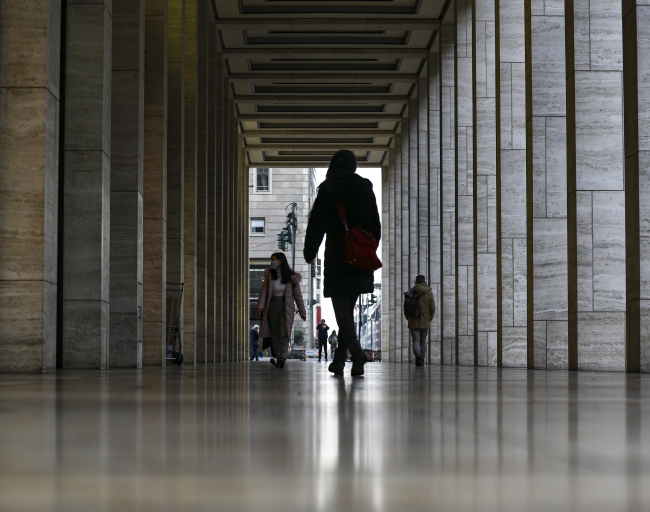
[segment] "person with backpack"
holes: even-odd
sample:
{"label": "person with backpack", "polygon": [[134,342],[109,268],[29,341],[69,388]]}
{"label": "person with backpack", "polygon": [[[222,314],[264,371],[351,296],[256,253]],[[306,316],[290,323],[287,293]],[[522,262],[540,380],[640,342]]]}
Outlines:
{"label": "person with backpack", "polygon": [[415,280],[415,286],[407,292],[404,293],[405,298],[403,307],[405,316],[408,321],[408,326],[413,345],[413,350],[416,360],[416,366],[423,366],[426,356],[427,341],[426,342],[431,320],[435,312],[435,302],[431,287],[426,282],[426,278],[422,275],[418,275]]}
{"label": "person with backpack", "polygon": [[338,337],[335,329],[334,331],[333,329],[332,333],[329,338],[330,349],[332,360],[334,360],[335,353],[338,346]]}
{"label": "person with backpack", "polygon": [[319,248],[325,236],[324,282],[323,297],[331,297],[339,333],[338,341],[339,347],[328,370],[336,375],[343,375],[348,349],[352,357],[351,376],[360,376],[364,374],[364,368],[367,358],[357,338],[354,319],[354,309],[360,294],[374,292],[374,272],[353,264],[345,260],[346,239],[348,231],[363,230],[366,236],[372,236],[377,244],[381,238],[381,224],[372,182],[356,174],[357,164],[355,154],[348,150],[339,150],[332,157],[325,180],[321,183],[309,217],[303,254],[308,264],[316,259]]}

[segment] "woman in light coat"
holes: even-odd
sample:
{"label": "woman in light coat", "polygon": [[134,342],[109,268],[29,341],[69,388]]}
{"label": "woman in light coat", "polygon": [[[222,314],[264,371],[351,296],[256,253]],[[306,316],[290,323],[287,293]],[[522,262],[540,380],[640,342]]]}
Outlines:
{"label": "woman in light coat", "polygon": [[257,313],[262,315],[262,320],[260,328],[260,337],[271,337],[277,357],[276,368],[283,368],[286,360],[289,342],[288,338],[291,334],[294,321],[295,311],[294,302],[298,309],[302,320],[306,322],[306,313],[300,287],[301,275],[293,271],[289,266],[284,252],[273,253],[271,260],[271,266],[264,271],[264,281],[257,301]]}

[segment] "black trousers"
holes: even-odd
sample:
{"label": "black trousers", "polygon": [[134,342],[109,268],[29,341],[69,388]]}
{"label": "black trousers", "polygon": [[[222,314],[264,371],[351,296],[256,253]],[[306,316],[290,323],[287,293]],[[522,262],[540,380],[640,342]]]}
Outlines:
{"label": "black trousers", "polygon": [[332,296],[331,298],[336,319],[339,328],[338,335],[338,346],[334,356],[334,361],[345,361],[347,358],[347,351],[349,350],[353,359],[361,357],[363,354],[355,329],[354,320],[354,307],[358,299],[358,295],[352,295]]}
{"label": "black trousers", "polygon": [[327,352],[327,341],[319,340],[319,347],[318,356],[319,362],[321,359],[321,352],[324,347],[325,357],[326,362],[328,357]]}

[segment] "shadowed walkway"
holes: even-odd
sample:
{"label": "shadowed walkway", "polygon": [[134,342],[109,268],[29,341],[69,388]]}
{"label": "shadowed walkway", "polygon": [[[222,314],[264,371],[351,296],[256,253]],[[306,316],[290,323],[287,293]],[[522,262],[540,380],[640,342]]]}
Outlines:
{"label": "shadowed walkway", "polygon": [[240,363],[159,369],[68,372],[41,376],[0,375],[0,511],[206,510],[243,511],[286,511],[547,510],[642,510],[649,497],[650,413],[650,375],[574,373],[431,366],[423,369],[399,364],[368,364],[364,379],[330,377],[325,363],[290,361],[282,372],[265,363]]}

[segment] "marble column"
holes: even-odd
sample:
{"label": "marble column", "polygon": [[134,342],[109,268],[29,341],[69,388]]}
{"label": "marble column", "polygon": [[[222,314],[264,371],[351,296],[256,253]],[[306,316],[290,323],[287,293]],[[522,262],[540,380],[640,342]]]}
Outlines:
{"label": "marble column", "polygon": [[226,292],[227,296],[226,323],[227,361],[231,362],[236,360],[235,346],[233,343],[235,333],[234,328],[233,314],[235,305],[234,300],[234,232],[233,226],[234,206],[233,182],[234,176],[233,170],[234,164],[234,146],[232,133],[234,124],[234,117],[233,112],[234,106],[232,100],[228,97],[226,98],[227,116],[227,143],[226,148],[228,161],[226,169],[227,181],[225,186],[227,201],[225,204],[227,233],[225,239],[227,249],[226,253],[225,262]]}
{"label": "marble column", "polygon": [[499,274],[498,301],[498,343],[497,358],[500,365],[507,367],[527,367],[528,304],[527,297],[527,263],[528,259],[527,218],[526,86],[525,17],[524,0],[500,0],[498,4],[499,30],[497,36],[499,41],[498,66],[498,127],[495,131],[498,143],[497,165],[498,197],[498,270]]}
{"label": "marble column", "polygon": [[223,57],[218,53],[216,63],[216,149],[215,172],[215,204],[216,226],[215,238],[216,242],[215,253],[215,299],[216,304],[215,331],[215,362],[224,362],[224,317],[225,313],[224,290],[224,255],[227,248],[224,242],[224,235],[225,231],[223,202],[224,194],[224,157],[223,144],[225,131],[223,122],[224,116],[224,109],[223,105],[224,89]]}
{"label": "marble column", "polygon": [[166,206],[167,184],[167,36],[168,0],[146,0],[145,33],[146,61],[144,131],[144,208],[143,275],[144,312],[143,335],[143,365],[165,365],[166,352],[166,262],[167,210]]}
{"label": "marble column", "polygon": [[216,27],[212,13],[212,9],[209,8],[208,43],[207,108],[207,242],[207,312],[206,316],[207,324],[207,353],[206,362],[215,362],[216,291],[215,284],[216,212],[216,175],[215,171],[216,157],[216,65],[217,61],[216,48]]}
{"label": "marble column", "polygon": [[223,361],[230,361],[231,354],[230,343],[231,338],[230,327],[230,311],[231,307],[230,296],[230,286],[231,278],[229,265],[230,261],[230,227],[231,205],[229,188],[231,183],[230,170],[231,157],[230,152],[230,104],[228,88],[228,80],[226,74],[226,64],[224,61],[222,93],[223,108],[222,119],[222,151],[223,155],[222,188],[223,192],[222,203],[222,209],[223,213],[222,220],[223,231],[222,242],[222,307],[223,311],[222,324],[222,341]]}
{"label": "marble column", "polygon": [[108,360],[110,273],[110,159],[112,20],[110,1],[67,1],[66,40],[64,158],[64,186],[63,256],[62,367],[72,369],[108,368]]}
{"label": "marble column", "polygon": [[457,360],[459,365],[475,365],[475,329],[474,252],[474,125],[473,90],[474,77],[473,66],[473,14],[471,0],[456,0],[455,5],[456,10],[455,15],[456,30],[455,34],[456,50],[455,72],[456,76],[455,100],[456,116],[456,214],[457,235],[456,242],[457,340]]}
{"label": "marble column", "polygon": [[399,231],[396,227],[396,222],[399,217],[397,213],[396,192],[397,175],[396,160],[397,149],[401,143],[396,136],[393,140],[393,145],[389,153],[389,183],[388,196],[389,220],[388,224],[383,226],[383,230],[388,232],[389,250],[384,256],[384,269],[388,268],[389,278],[389,285],[387,289],[382,291],[383,296],[388,297],[388,304],[390,320],[389,338],[382,340],[382,351],[388,350],[388,362],[394,362],[396,358],[396,344],[397,334],[401,320],[399,305],[398,287],[396,280],[399,271],[397,246],[396,241]]}
{"label": "marble column", "polygon": [[622,6],[620,0],[597,2],[586,0],[566,0],[567,32],[567,134],[568,160],[569,346],[569,369],[620,371],[625,370],[626,329],[625,198],[623,131],[623,89]]}
{"label": "marble column", "polygon": [[626,365],[628,371],[650,372],[650,242],[650,217],[648,209],[650,205],[650,175],[648,171],[650,159],[650,20],[650,6],[642,0],[625,0],[623,4],[623,11],[625,111],[625,159],[627,283],[627,348]]}
{"label": "marble column", "polygon": [[441,197],[440,201],[441,213],[441,279],[442,283],[441,300],[437,305],[440,313],[442,344],[442,364],[457,364],[457,333],[456,252],[456,115],[455,101],[456,97],[455,74],[455,9],[453,1],[442,23],[440,34],[441,114]]}
{"label": "marble column", "polygon": [[197,62],[196,113],[196,233],[196,363],[205,363],[207,351],[206,343],[207,327],[207,164],[207,135],[206,131],[207,101],[207,0],[197,0],[197,19],[196,28],[197,47],[196,54]]}
{"label": "marble column", "polygon": [[[439,56],[435,54],[430,54],[428,61],[427,77],[420,86],[422,91],[426,91],[427,101],[421,101],[420,109],[421,115],[420,124],[427,123],[427,130],[420,130],[422,148],[425,141],[428,152],[425,168],[420,171],[428,174],[427,186],[428,192],[428,203],[426,221],[428,225],[428,258],[422,268],[426,274],[434,295],[436,311],[431,323],[429,335],[429,362],[433,364],[442,364],[441,326],[440,307],[442,290],[441,225],[441,146],[441,109]],[[427,191],[421,191],[421,196],[427,193]],[[422,120],[422,111],[426,114]]]}
{"label": "marble column", "polygon": [[474,140],[475,155],[474,169],[475,247],[475,291],[476,299],[475,310],[476,340],[475,344],[476,362],[477,366],[497,366],[497,233],[496,110],[496,13],[494,0],[474,0],[474,67],[475,71],[474,84],[474,117],[475,121]]}
{"label": "marble column", "polygon": [[232,159],[230,173],[231,171],[231,185],[230,189],[232,205],[231,226],[232,251],[230,265],[232,275],[231,288],[231,318],[230,322],[232,335],[233,361],[240,361],[237,318],[238,300],[238,266],[239,252],[237,227],[239,219],[238,208],[238,188],[237,184],[238,172],[237,125],[237,121],[235,115],[235,107],[233,102],[231,109],[232,116],[230,129],[231,139],[231,151]]}
{"label": "marble column", "polygon": [[391,187],[390,185],[392,149],[384,160],[385,165],[382,166],[382,184],[381,195],[382,201],[381,222],[382,228],[381,251],[381,258],[383,266],[382,270],[381,293],[381,344],[382,354],[386,361],[390,361],[390,331],[393,318],[390,314],[391,310],[390,306],[391,274],[393,274],[391,244],[390,202],[391,204],[390,191]]}
{"label": "marble column", "polygon": [[143,319],[143,189],[144,146],[144,96],[145,0],[113,0],[111,107],[110,234],[110,270],[109,367],[140,367],[142,363]]}
{"label": "marble column", "polygon": [[[242,147],[242,193],[244,208],[242,223],[242,231],[244,235],[242,261],[242,276],[244,279],[244,285],[242,291],[242,311],[244,315],[244,324],[242,328],[242,343],[244,346],[244,354],[248,354],[248,333],[250,329],[250,310],[249,306],[250,284],[250,274],[249,270],[250,260],[250,227],[249,223],[250,213],[250,193],[248,185],[248,167],[246,164],[246,154]],[[307,277],[311,280],[311,274]],[[248,359],[247,355],[244,361]],[[312,306],[305,305],[309,308]],[[296,257],[303,257],[301,255]]]}
{"label": "marble column", "polygon": [[528,368],[549,369],[568,369],[568,260],[567,215],[567,140],[565,22],[564,1],[546,2],[536,0],[532,4],[525,23],[527,88],[526,100],[527,128],[527,208],[528,230],[527,252],[528,262],[527,280],[528,300],[527,361]]}
{"label": "marble column", "polygon": [[245,210],[244,185],[248,175],[247,169],[244,165],[244,160],[245,156],[242,141],[242,136],[238,133],[237,138],[238,160],[237,170],[238,174],[238,241],[239,253],[237,269],[237,273],[239,281],[238,288],[238,336],[241,358],[240,360],[247,361],[249,352],[245,337],[247,330],[245,326],[245,319],[248,309],[245,303],[246,294],[246,273],[245,268],[247,260],[245,257],[248,251],[245,245],[245,232],[244,228],[247,223],[248,214]]}
{"label": "marble column", "polygon": [[[401,195],[401,199],[400,203],[401,207],[400,217],[401,233],[401,250],[400,291],[400,295],[409,289],[411,284],[410,271],[410,260],[409,256],[410,244],[410,210],[409,212],[410,172],[409,160],[410,154],[410,104],[408,116],[403,120],[402,125],[401,170],[400,174],[401,186],[400,191]],[[410,362],[409,341],[409,332],[405,321],[403,321],[400,332],[399,348],[400,352],[398,362]]]}
{"label": "marble column", "polygon": [[[168,0],[168,48],[167,59],[168,65],[167,128],[167,259],[166,264],[168,283],[184,283],[184,81],[185,27],[184,23],[185,9],[185,0]],[[184,342],[184,327],[181,319],[181,338]]]}
{"label": "marble column", "polygon": [[[420,242],[421,234],[420,201],[424,202],[424,198],[420,197],[420,185],[419,132],[420,105],[419,96],[426,94],[416,86],[409,103],[409,135],[408,148],[409,162],[408,185],[408,212],[409,210],[407,255],[408,261],[408,269],[404,277],[406,281],[404,291],[413,287],[415,276],[419,274],[420,252],[424,251],[426,259],[426,244],[421,247]],[[409,332],[407,328],[407,336],[404,342],[409,355],[403,354],[403,361],[415,362],[415,357],[412,351]]]}
{"label": "marble column", "polygon": [[197,327],[196,308],[196,204],[196,94],[197,82],[196,78],[197,70],[196,54],[197,46],[197,0],[185,0],[184,105],[184,210],[183,221],[184,277],[183,318],[184,334],[184,360],[186,364],[194,364],[196,360],[196,331]]}
{"label": "marble column", "polygon": [[2,0],[0,20],[0,349],[3,355],[0,359],[0,372],[49,372],[56,368],[57,308],[57,258],[59,171],[60,48],[61,12],[60,1],[41,0],[27,3],[22,0]]}

